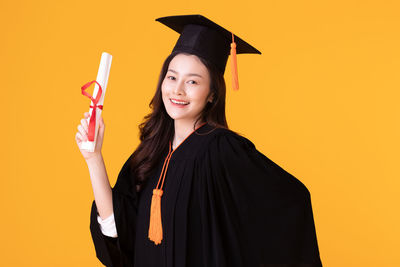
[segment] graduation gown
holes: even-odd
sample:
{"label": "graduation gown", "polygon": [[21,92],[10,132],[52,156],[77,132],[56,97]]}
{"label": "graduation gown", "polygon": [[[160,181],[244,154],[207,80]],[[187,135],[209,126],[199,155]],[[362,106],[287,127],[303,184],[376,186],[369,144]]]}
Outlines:
{"label": "graduation gown", "polygon": [[148,233],[152,190],[156,187],[167,151],[161,151],[163,158],[150,176],[143,190],[136,194],[134,188],[133,177],[129,167],[130,156],[121,169],[112,192],[114,216],[118,237],[114,238],[103,235],[97,220],[98,211],[93,200],[90,221],[90,229],[97,257],[105,266],[143,267],[147,266],[168,267],[200,266],[219,267],[322,267],[320,259],[309,191],[304,184],[257,150],[252,142],[228,129],[214,128],[208,124],[204,124],[186,138],[175,150],[170,160],[165,179],[161,201],[161,213],[163,232],[162,244],[156,245],[148,238]]}

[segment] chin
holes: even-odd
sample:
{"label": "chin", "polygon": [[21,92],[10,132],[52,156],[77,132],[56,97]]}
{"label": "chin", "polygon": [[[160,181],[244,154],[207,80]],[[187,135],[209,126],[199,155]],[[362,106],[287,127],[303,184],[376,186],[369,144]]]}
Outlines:
{"label": "chin", "polygon": [[194,119],[190,116],[187,116],[187,114],[177,114],[174,112],[168,112],[167,110],[167,112],[169,116],[170,117],[174,120],[192,120]]}
{"label": "chin", "polygon": [[170,117],[174,120],[189,120],[192,119],[184,116],[181,116],[174,114],[169,114]]}

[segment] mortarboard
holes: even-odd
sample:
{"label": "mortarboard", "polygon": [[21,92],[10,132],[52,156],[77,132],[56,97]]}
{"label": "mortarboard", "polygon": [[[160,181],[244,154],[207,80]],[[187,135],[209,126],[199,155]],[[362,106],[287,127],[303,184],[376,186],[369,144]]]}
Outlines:
{"label": "mortarboard", "polygon": [[172,52],[184,52],[196,55],[209,61],[217,67],[217,69],[224,73],[228,57],[231,53],[232,57],[232,68],[233,88],[237,90],[238,86],[237,71],[236,54],[250,53],[261,54],[261,52],[237,36],[202,15],[181,15],[177,16],[170,16],[158,18],[156,20],[181,34],[175,45]]}

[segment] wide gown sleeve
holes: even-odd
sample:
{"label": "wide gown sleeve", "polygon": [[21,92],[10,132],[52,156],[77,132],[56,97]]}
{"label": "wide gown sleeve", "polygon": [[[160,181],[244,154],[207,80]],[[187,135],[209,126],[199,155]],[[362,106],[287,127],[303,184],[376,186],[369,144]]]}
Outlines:
{"label": "wide gown sleeve", "polygon": [[125,163],[120,171],[115,185],[112,189],[112,193],[113,209],[115,224],[117,231],[117,238],[107,236],[102,233],[97,219],[98,213],[95,201],[93,200],[91,209],[90,222],[90,229],[97,257],[104,265],[108,267],[133,266],[134,248],[135,232],[137,209],[137,197],[136,192],[134,189],[132,177],[129,167],[129,164],[132,154]]}
{"label": "wide gown sleeve", "polygon": [[219,267],[227,266],[254,267],[322,267],[320,259],[309,191],[304,184],[280,167],[257,150],[252,142],[244,137],[232,132],[224,132],[219,134],[211,141],[206,153],[198,162],[198,172],[199,176],[197,187],[199,193],[202,227],[202,241],[205,265]]}

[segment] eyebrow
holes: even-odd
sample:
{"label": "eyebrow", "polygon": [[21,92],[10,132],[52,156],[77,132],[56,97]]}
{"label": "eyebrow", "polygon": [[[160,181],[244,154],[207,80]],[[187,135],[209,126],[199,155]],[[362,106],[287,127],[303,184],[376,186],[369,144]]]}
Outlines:
{"label": "eyebrow", "polygon": [[[196,76],[202,78],[204,78],[200,75],[195,73],[189,73],[185,76]],[[172,69],[168,69],[168,71],[170,71],[176,74],[180,74],[178,72]]]}

